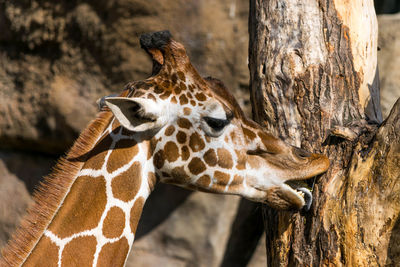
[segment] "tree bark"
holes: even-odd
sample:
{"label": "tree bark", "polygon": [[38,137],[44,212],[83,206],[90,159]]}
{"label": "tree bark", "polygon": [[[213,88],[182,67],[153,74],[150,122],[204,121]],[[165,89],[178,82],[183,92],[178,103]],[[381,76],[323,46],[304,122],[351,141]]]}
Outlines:
{"label": "tree bark", "polygon": [[379,82],[377,66],[377,23],[373,0],[251,0],[249,24],[250,42],[249,48],[250,88],[254,119],[291,144],[328,155],[331,161],[331,166],[327,173],[308,182],[313,189],[313,205],[308,213],[280,212],[264,207],[264,218],[267,235],[267,266],[395,266],[400,263],[400,245],[397,238],[400,226],[400,100],[396,103],[386,121],[382,123],[379,101]]}

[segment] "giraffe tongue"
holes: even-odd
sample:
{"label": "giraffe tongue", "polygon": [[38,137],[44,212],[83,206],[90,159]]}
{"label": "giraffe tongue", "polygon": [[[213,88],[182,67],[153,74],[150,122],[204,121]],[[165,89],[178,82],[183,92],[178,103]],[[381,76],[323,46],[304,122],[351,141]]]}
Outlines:
{"label": "giraffe tongue", "polygon": [[287,181],[284,183],[288,185],[297,192],[305,201],[305,205],[303,208],[304,211],[308,211],[310,209],[312,202],[312,192],[311,194],[312,188],[310,188],[306,182],[299,180],[290,180],[292,181]]}

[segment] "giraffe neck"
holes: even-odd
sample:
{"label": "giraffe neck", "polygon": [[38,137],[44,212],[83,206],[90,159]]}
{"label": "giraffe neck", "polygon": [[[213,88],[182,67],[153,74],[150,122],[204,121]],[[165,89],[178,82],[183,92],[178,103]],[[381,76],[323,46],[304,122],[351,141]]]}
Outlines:
{"label": "giraffe neck", "polygon": [[[124,264],[133,242],[136,229],[142,210],[145,201],[152,190],[156,180],[154,173],[153,165],[148,163],[151,148],[149,140],[142,140],[137,136],[128,135],[108,114],[98,130],[96,136],[92,136],[91,142],[86,142],[86,148],[80,147],[80,153],[72,149],[65,160],[76,165],[75,173],[69,184],[64,185],[64,192],[47,220],[38,226],[42,229],[33,229],[36,234],[35,240],[30,240],[31,246],[26,248],[25,256],[19,251],[14,251],[15,257],[6,257],[11,253],[4,253],[4,259],[12,266],[24,265],[29,266],[43,265],[58,266],[120,266]],[[43,198],[48,198],[52,195],[44,193]]]}

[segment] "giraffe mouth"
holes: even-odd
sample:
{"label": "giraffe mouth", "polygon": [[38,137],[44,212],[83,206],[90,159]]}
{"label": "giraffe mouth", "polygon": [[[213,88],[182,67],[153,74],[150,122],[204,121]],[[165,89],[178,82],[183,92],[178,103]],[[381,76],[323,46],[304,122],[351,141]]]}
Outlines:
{"label": "giraffe mouth", "polygon": [[310,210],[312,203],[312,193],[307,187],[309,186],[304,182],[300,181],[296,180],[298,181],[286,181],[284,184],[290,187],[290,188],[293,192],[304,200],[304,205],[302,208],[302,210],[306,211]]}

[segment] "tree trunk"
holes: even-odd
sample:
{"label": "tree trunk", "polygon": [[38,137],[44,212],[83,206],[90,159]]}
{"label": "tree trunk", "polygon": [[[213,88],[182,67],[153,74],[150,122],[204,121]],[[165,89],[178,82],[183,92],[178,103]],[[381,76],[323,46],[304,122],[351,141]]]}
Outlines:
{"label": "tree trunk", "polygon": [[400,226],[400,100],[395,105],[387,120],[382,123],[379,101],[379,88],[377,64],[377,25],[373,0],[251,0],[249,26],[250,37],[249,58],[251,81],[250,89],[254,119],[291,144],[328,155],[331,161],[331,166],[327,173],[307,183],[313,188],[313,204],[310,211],[305,213],[280,212],[264,207],[264,218],[267,235],[267,256],[268,266],[396,266],[400,263],[400,244],[397,237]]}

